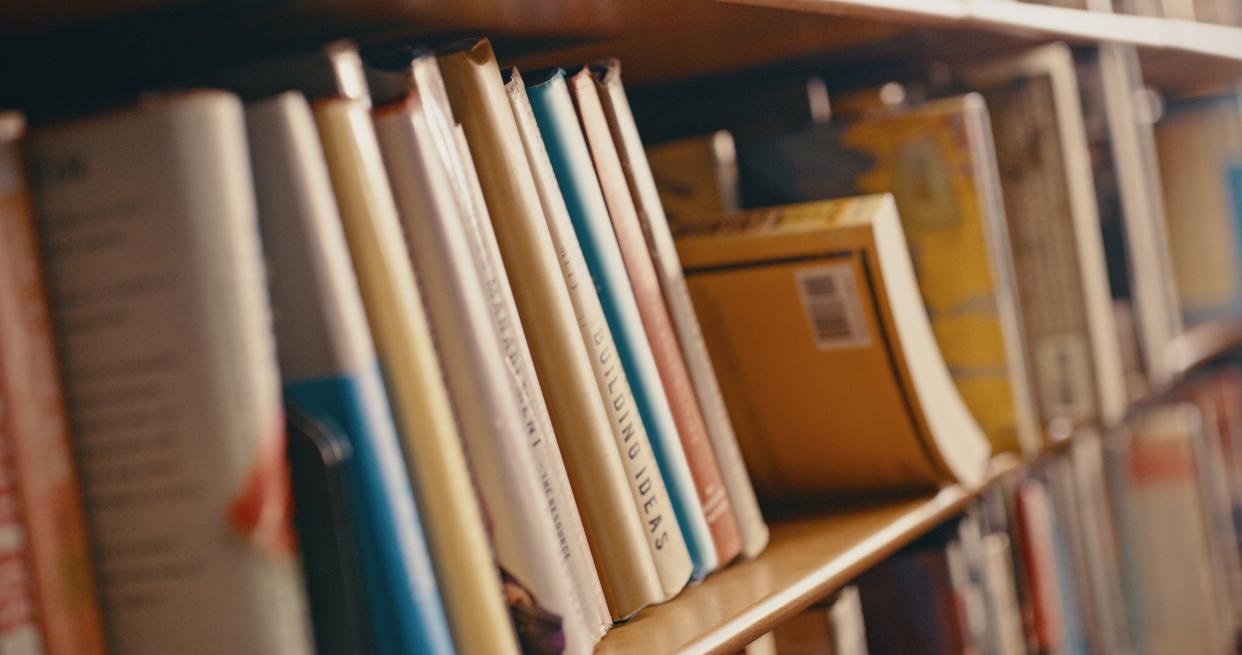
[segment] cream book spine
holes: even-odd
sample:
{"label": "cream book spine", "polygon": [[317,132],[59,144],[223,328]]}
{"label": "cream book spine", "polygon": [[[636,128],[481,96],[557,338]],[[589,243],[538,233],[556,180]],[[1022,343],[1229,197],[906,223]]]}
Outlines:
{"label": "cream book spine", "polygon": [[757,556],[767,544],[769,533],[761,512],[751,480],[745,466],[698,321],[662,204],[620,76],[620,64],[611,59],[596,69],[596,82],[601,100],[659,279],[661,290],[674,325],[721,472],[742,536],[742,554],[750,559]]}
{"label": "cream book spine", "polygon": [[651,575],[650,555],[615,446],[608,418],[597,392],[589,357],[581,338],[571,300],[557,263],[557,258],[490,44],[477,40],[456,51],[441,55],[439,60],[452,109],[465,134],[473,164],[478,169],[481,188],[523,322],[529,329],[527,336],[557,433],[577,436],[560,441],[598,567],[602,570],[604,589],[613,619],[628,617],[645,605],[665,599],[657,577]]}
{"label": "cream book spine", "polygon": [[500,580],[447,392],[387,178],[366,99],[341,97],[315,101],[313,110],[368,319],[375,342],[417,498],[457,651],[481,655],[518,652],[517,640],[505,608]]}
{"label": "cream book spine", "polygon": [[602,635],[598,625],[589,628],[575,588],[574,553],[558,495],[550,492],[555,474],[529,445],[549,438],[541,432],[517,367],[510,364],[523,353],[511,345],[523,338],[504,306],[511,303],[497,283],[498,271],[477,231],[469,236],[448,182],[448,173],[433,153],[431,131],[418,94],[409,94],[405,99],[379,107],[374,112],[375,126],[415,269],[423,285],[432,330],[445,364],[446,376],[481,495],[489,509],[494,544],[501,567],[516,593],[526,592],[534,602],[533,609],[524,602],[510,605],[522,644],[536,644],[549,637],[542,622],[523,619],[527,609],[556,616],[567,653],[589,653]]}
{"label": "cream book spine", "polygon": [[545,482],[544,491],[556,509],[556,519],[564,529],[557,532],[563,535],[581,612],[596,634],[602,636],[612,623],[600,580],[555,431],[487,211],[469,162],[469,151],[461,141],[460,128],[453,123],[445,89],[434,55],[424,52],[404,57],[405,65],[398,81],[407,94],[411,88],[418,94],[428,129],[428,138],[425,145],[447,172],[446,183],[469,243],[476,267],[483,279],[494,327],[503,347],[508,370],[521,396],[531,449]]}
{"label": "cream book spine", "polygon": [[30,151],[37,175],[37,205],[66,389],[90,527],[95,542],[106,631],[112,652],[124,655],[211,654],[299,655],[311,652],[303,587],[288,513],[282,409],[241,102],[230,93],[203,91],[152,97],[133,107],[35,131]]}
{"label": "cream book spine", "polygon": [[685,542],[672,510],[666,487],[618,354],[598,297],[536,123],[520,73],[513,69],[505,86],[554,244],[584,342],[589,352],[601,400],[607,410],[618,453],[622,458],[634,503],[642,520],[655,567],[666,597],[676,594],[688,581],[693,566]]}

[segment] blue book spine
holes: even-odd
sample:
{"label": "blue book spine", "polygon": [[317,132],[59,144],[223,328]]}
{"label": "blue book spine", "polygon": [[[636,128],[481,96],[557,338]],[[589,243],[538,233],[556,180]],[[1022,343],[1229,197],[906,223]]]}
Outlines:
{"label": "blue book spine", "polygon": [[716,551],[696,490],[640,318],[602,193],[562,72],[558,70],[547,79],[528,87],[530,101],[577,236],[637,403],[640,417],[648,433],[693,562],[693,579],[700,579],[718,566]]}
{"label": "blue book spine", "polygon": [[377,653],[400,654],[430,653],[451,655],[453,648],[415,502],[378,369],[313,380],[295,381],[285,385],[286,402],[302,411],[340,426],[355,452],[346,475],[353,488],[358,490],[354,515],[364,588],[368,598],[367,612]]}

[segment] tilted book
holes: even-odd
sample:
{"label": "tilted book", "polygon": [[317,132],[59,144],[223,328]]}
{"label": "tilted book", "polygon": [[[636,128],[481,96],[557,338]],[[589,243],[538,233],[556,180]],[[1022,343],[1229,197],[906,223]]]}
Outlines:
{"label": "tilted book", "polygon": [[982,479],[990,451],[988,441],[952,383],[921,299],[893,197],[881,195],[785,206],[701,218],[676,228],[678,250],[743,454],[758,490],[770,500],[787,501],[836,492],[927,487],[952,482],[972,484]]}
{"label": "tilted book", "polygon": [[579,509],[575,501],[560,446],[515,301],[485,204],[480,198],[469,167],[470,152],[458,143],[458,127],[453,121],[447,93],[435,56],[429,52],[402,49],[385,57],[383,72],[373,67],[369,73],[378,93],[393,97],[416,93],[429,135],[419,143],[447,173],[440,194],[447,194],[448,211],[455,211],[468,242],[473,263],[482,282],[481,292],[503,351],[506,372],[518,396],[526,436],[547,500],[546,505],[556,524],[563,555],[570,566],[577,604],[593,635],[599,636],[612,624]]}
{"label": "tilted book", "polygon": [[401,450],[322,151],[310,108],[302,94],[287,92],[248,106],[247,125],[264,250],[267,255],[278,357],[287,403],[308,415],[339,427],[352,452],[344,471],[355,497],[351,515],[367,601],[365,614],[371,625],[371,646],[378,653],[452,652],[452,646],[410,481],[402,462]]}
{"label": "tilted book", "polygon": [[1060,418],[1075,423],[1110,423],[1119,419],[1127,402],[1082,113],[1070,49],[1063,44],[1052,44],[972,70],[967,81],[984,95],[990,115],[1004,199],[1030,374],[1041,426]]}
{"label": "tilted book", "polygon": [[718,565],[722,566],[733,560],[741,551],[741,534],[682,352],[660,288],[660,283],[608,124],[591,71],[585,68],[570,78],[568,84],[592,158],[630,283],[666,395],[715,546]]}
{"label": "tilted book", "polygon": [[757,205],[782,204],[869,193],[891,192],[895,198],[921,292],[940,349],[959,392],[997,450],[1035,452],[1043,445],[1030,387],[1010,245],[987,110],[980,96],[971,94],[777,135],[739,139],[738,156],[747,202]]}
{"label": "tilted book", "polygon": [[106,629],[113,652],[126,654],[211,653],[300,654],[310,652],[303,587],[289,518],[282,409],[241,102],[232,94],[205,91],[153,97],[133,107],[34,131],[30,151],[37,174],[38,212],[83,490],[95,543]]}
{"label": "tilted book", "polygon": [[685,281],[659,193],[621,81],[619,63],[612,60],[593,70],[601,101],[657,275],[665,303],[672,320],[693,386],[742,537],[742,554],[752,558],[758,555],[768,543],[768,532],[736,440]]}
{"label": "tilted book", "polygon": [[563,74],[559,69],[543,79],[528,80],[528,95],[557,180],[569,210],[570,218],[619,352],[621,361],[637,402],[638,410],[656,453],[657,460],[694,565],[694,576],[699,579],[718,567],[715,545],[696,488],[649,342],[643,328],[640,314],[585,138],[579,124]]}
{"label": "tilted book", "polygon": [[613,619],[625,618],[644,605],[667,598],[657,581],[648,576],[650,559],[621,461],[617,455],[609,419],[598,393],[588,351],[583,342],[538,193],[491,48],[486,41],[467,42],[439,58],[453,112],[463,127],[473,164],[478,167],[483,195],[509,276],[544,389],[557,433],[568,436],[560,441],[587,528]]}
{"label": "tilted book", "polygon": [[524,602],[510,605],[520,641],[528,651],[549,643],[560,643],[566,652],[589,653],[601,635],[598,625],[589,626],[573,583],[575,551],[562,504],[573,500],[546,493],[555,477],[530,445],[551,438],[533,419],[534,408],[511,362],[521,351],[506,351],[502,343],[525,339],[505,307],[513,301],[503,294],[497,278],[505,274],[488,247],[489,233],[467,229],[448,180],[448,172],[436,155],[423,101],[415,92],[404,97],[378,106],[374,112],[376,128],[413,264],[423,286],[432,331],[441,357],[479,492],[488,509],[496,555],[513,595],[526,595]]}
{"label": "tilted book", "polygon": [[613,339],[580,246],[531,107],[522,76],[516,69],[509,71],[506,89],[557,254],[595,377],[599,398],[607,412],[617,452],[624,466],[624,473],[643,528],[654,569],[649,573],[642,557],[637,555],[635,570],[621,574],[627,584],[647,584],[648,576],[657,575],[665,599],[672,597],[684,587],[690,576],[692,564],[681,530],[673,513],[668,492]]}

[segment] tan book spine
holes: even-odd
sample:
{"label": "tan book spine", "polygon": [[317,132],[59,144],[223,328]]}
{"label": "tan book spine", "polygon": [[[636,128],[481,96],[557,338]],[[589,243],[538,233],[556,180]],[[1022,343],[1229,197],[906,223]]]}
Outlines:
{"label": "tan book spine", "polygon": [[340,98],[316,102],[313,109],[368,318],[389,389],[389,395],[414,485],[443,601],[451,627],[457,651],[481,655],[518,652],[517,641],[503,601],[501,586],[447,393],[386,175],[365,100]]}
{"label": "tan book spine", "polygon": [[[106,652],[92,566],[90,546],[51,331],[51,323],[21,145],[24,128],[17,115],[0,115],[0,447],[5,461],[6,493],[12,493],[17,504],[3,518],[23,532],[27,563],[33,579],[34,605],[30,609],[42,629],[44,652],[54,655],[88,655]],[[0,632],[5,652],[13,623],[6,621]]]}
{"label": "tan book spine", "polygon": [[442,55],[439,60],[455,117],[464,129],[511,284],[556,432],[565,437],[559,440],[613,618],[623,618],[664,597],[646,546],[642,525],[632,503],[624,471],[614,445],[608,419],[597,393],[588,353],[582,342],[569,296],[557,264],[557,259],[490,44],[482,39],[461,50]]}
{"label": "tan book spine", "polygon": [[660,286],[684,356],[730,500],[742,534],[742,553],[749,558],[757,556],[767,545],[769,534],[738,444],[698,321],[659,194],[620,77],[620,64],[612,59],[595,76],[598,91],[640,221],[647,239],[648,249],[659,277]]}
{"label": "tan book spine", "polygon": [[655,270],[591,73],[585,69],[572,77],[569,85],[590,150],[642,320],[674,418],[716,549],[718,566],[724,566],[741,552],[741,533],[694,390],[660,286]]}
{"label": "tan book spine", "polygon": [[685,585],[691,574],[692,563],[661,472],[608,325],[541,136],[520,73],[514,69],[505,85],[544,211],[585,345],[588,349],[600,396],[608,413],[617,448],[624,464],[634,502],[646,528],[647,541],[666,597],[672,597]]}

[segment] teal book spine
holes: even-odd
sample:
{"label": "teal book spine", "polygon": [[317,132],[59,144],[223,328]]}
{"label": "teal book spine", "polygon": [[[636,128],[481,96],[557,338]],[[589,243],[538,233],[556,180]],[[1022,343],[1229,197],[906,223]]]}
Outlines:
{"label": "teal book spine", "polygon": [[531,104],[574,228],[637,403],[640,417],[648,433],[694,565],[693,579],[701,579],[718,566],[714,545],[648,341],[597,177],[562,71],[557,70],[544,78],[532,77],[533,83],[527,87]]}

